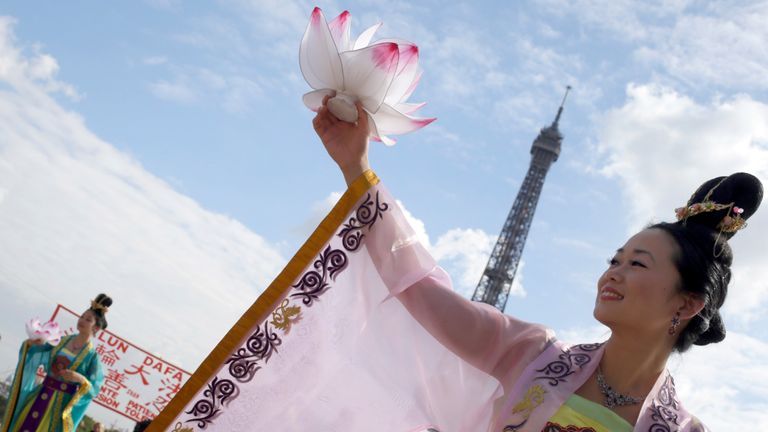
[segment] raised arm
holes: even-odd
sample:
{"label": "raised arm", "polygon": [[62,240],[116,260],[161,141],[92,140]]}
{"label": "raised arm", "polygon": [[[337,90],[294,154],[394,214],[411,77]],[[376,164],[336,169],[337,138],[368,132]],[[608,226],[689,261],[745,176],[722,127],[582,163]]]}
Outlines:
{"label": "raised arm", "polygon": [[337,119],[327,108],[327,102],[330,96],[326,96],[323,100],[322,106],[313,121],[313,126],[330,156],[339,167],[348,186],[364,172],[370,168],[368,160],[369,126],[368,117],[360,102],[356,102],[360,119],[355,124]]}
{"label": "raised arm", "polygon": [[[385,220],[379,221],[367,237],[366,246],[373,262],[392,295],[398,299],[415,319],[434,337],[450,350],[474,366],[499,378],[505,374],[524,365],[544,349],[548,336],[544,327],[516,320],[487,305],[471,302],[453,291],[449,277],[437,264],[420,242],[393,199],[388,199],[391,208]],[[356,125],[336,119],[327,109],[324,102],[313,123],[316,130],[330,156],[339,166],[348,185],[368,169],[368,126],[365,111],[358,105],[360,119]]]}

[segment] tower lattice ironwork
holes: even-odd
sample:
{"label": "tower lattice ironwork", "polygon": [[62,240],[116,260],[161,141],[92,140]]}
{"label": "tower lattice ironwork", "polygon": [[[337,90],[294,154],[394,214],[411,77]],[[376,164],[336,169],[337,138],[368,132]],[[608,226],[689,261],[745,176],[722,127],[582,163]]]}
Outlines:
{"label": "tower lattice ironwork", "polygon": [[520,260],[547,172],[552,164],[558,158],[563,137],[558,128],[558,124],[566,98],[571,88],[569,85],[552,124],[542,129],[532,145],[530,152],[532,156],[528,171],[491,254],[486,267],[471,300],[487,303],[502,311],[504,310]]}

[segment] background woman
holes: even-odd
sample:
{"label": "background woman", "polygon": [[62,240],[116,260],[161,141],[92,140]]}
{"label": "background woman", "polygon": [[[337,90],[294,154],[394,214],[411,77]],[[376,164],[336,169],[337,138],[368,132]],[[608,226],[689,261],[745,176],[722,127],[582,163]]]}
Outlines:
{"label": "background woman", "polygon": [[[2,432],[33,431],[63,431],[68,432],[76,429],[92,399],[98,394],[104,379],[101,363],[91,341],[92,337],[99,331],[107,328],[106,314],[113,300],[104,294],[99,294],[89,307],[79,318],[77,324],[78,334],[64,337],[55,347],[36,340],[27,340],[22,345],[2,428]],[[36,372],[41,365],[46,369],[46,375],[41,385],[35,383]]]}
{"label": "background woman", "polygon": [[[726,334],[719,310],[725,299],[731,276],[732,253],[727,241],[757,209],[762,198],[762,184],[752,175],[740,173],[707,181],[691,197],[685,207],[677,210],[678,222],[652,225],[631,237],[609,261],[609,266],[598,281],[594,317],[612,330],[609,340],[603,344],[568,345],[557,340],[548,328],[519,321],[484,304],[470,302],[450,290],[450,286],[439,267],[401,291],[392,293],[435,338],[464,360],[499,380],[504,395],[493,402],[491,429],[495,431],[558,431],[705,430],[704,426],[684,409],[674,390],[674,382],[665,365],[672,351],[684,352],[693,344],[705,345],[723,340]],[[338,164],[349,186],[368,170],[368,119],[359,105],[360,119],[355,125],[338,120],[323,106],[312,123],[330,156]],[[394,259],[403,262],[420,260],[418,247],[388,247],[380,232],[367,239],[369,250],[401,255]],[[382,273],[398,268],[381,255],[373,260]]]}

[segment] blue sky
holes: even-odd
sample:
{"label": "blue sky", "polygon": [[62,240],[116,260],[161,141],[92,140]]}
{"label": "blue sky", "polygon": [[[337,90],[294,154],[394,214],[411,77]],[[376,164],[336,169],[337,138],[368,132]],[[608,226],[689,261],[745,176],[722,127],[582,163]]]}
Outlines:
{"label": "blue sky", "polygon": [[[191,370],[276,274],[343,189],[343,180],[315,137],[301,95],[310,90],[298,68],[298,45],[314,4],[298,0],[193,2],[149,0],[142,2],[55,2],[44,5],[12,0],[0,6],[0,230],[0,290],[9,297],[0,320],[0,373],[12,370],[23,319],[48,313],[56,302],[77,308],[102,289],[116,298],[111,329]],[[434,254],[451,273],[458,291],[470,295],[527,169],[530,145],[539,129],[552,121],[566,85],[573,86],[559,127],[565,136],[562,154],[549,173],[530,234],[515,295],[508,302],[507,313],[555,327],[565,339],[586,340],[604,333],[591,317],[595,283],[612,251],[650,220],[668,220],[699,183],[713,176],[745,170],[768,179],[768,1],[702,1],[641,2],[601,0],[455,3],[427,2],[317,2],[329,19],[345,9],[351,11],[353,36],[379,20],[385,23],[377,36],[406,38],[419,45],[424,77],[411,100],[429,102],[421,113],[439,120],[390,147],[372,145],[372,166],[410,214]],[[768,343],[764,311],[768,305],[768,256],[761,241],[768,235],[768,213],[763,209],[733,241],[736,277],[723,313],[730,336],[723,342],[672,360],[687,405],[716,428],[731,417],[748,424],[768,421],[768,391],[749,384],[768,381],[763,365]],[[197,337],[194,348],[183,340]]]}

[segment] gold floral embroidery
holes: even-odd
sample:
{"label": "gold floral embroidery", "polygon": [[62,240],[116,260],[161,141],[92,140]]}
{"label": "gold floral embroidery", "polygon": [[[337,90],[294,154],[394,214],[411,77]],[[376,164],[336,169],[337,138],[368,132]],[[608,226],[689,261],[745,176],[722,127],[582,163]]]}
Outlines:
{"label": "gold floral embroidery", "polygon": [[540,385],[536,385],[529,387],[523,399],[514,406],[512,412],[514,414],[518,414],[522,413],[526,419],[530,416],[534,409],[543,403],[545,394],[548,392]]}
{"label": "gold floral embroidery", "polygon": [[190,427],[182,427],[182,423],[181,422],[177,422],[172,432],[193,432],[193,429]]}
{"label": "gold floral embroidery", "polygon": [[284,299],[282,303],[272,314],[272,319],[271,323],[276,328],[282,330],[286,335],[290,330],[291,326],[294,322],[298,321],[301,310],[300,306],[288,306],[289,302],[289,299]]}

